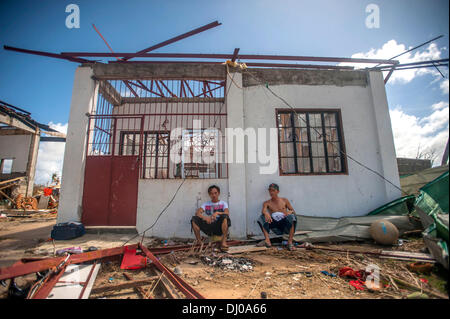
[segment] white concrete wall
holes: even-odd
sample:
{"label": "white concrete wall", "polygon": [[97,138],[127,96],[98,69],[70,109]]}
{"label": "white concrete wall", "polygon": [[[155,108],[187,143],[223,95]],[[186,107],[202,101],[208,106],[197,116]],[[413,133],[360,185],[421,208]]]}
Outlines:
{"label": "white concrete wall", "polygon": [[2,135],[0,138],[0,159],[13,159],[12,169],[11,173],[18,172],[25,173],[27,169],[28,157],[32,135]]}
{"label": "white concrete wall", "polygon": [[[280,185],[280,195],[289,199],[297,212],[304,215],[329,217],[360,216],[400,196],[401,192],[387,185],[382,179],[348,158],[348,175],[280,176],[278,171],[271,175],[260,175],[258,164],[246,164],[246,206],[249,223],[247,227],[249,233],[261,233],[256,221],[261,211],[262,202],[269,198],[267,190],[268,185],[273,182]],[[371,83],[368,87],[356,86],[339,87],[335,86],[279,85],[270,86],[272,90],[285,99],[296,108],[341,108],[343,132],[347,154],[382,174],[394,183],[399,184],[398,172],[394,169],[395,155],[387,105],[382,77],[376,74],[370,77]],[[259,86],[244,88],[244,127],[265,128],[276,128],[275,108],[288,108],[285,104],[263,88]],[[230,110],[234,105],[227,105]],[[278,158],[278,148],[275,151]]]}
{"label": "white concrete wall", "polygon": [[[175,199],[158,221],[154,227],[145,234],[147,236],[156,236],[166,238],[176,237],[181,238],[195,238],[191,231],[190,221],[196,210],[204,202],[210,200],[207,191],[208,187],[212,185],[216,185],[220,187],[221,191],[220,199],[229,202],[228,183],[227,179],[186,179]],[[179,179],[157,180],[145,179],[139,179],[138,190],[137,230],[141,233],[154,223],[159,214],[172,198],[180,184],[183,181]],[[237,219],[233,218],[230,230],[230,234],[233,238],[240,237],[239,229],[243,226],[239,224]],[[239,212],[235,211],[230,207],[230,215],[233,216]]]}
{"label": "white concrete wall", "polygon": [[[234,161],[228,164],[228,170],[230,199],[229,203],[230,211],[230,218],[236,227],[237,225],[236,234],[238,238],[245,238],[248,231],[248,212],[246,208],[246,201],[249,200],[245,183],[247,171],[246,173],[245,163],[235,163]],[[244,91],[238,87],[242,87],[242,73],[234,73],[232,76],[235,84],[230,84],[227,78],[227,124],[228,128],[245,128],[244,117]],[[226,150],[228,153],[228,146],[226,146]]]}
{"label": "white concrete wall", "polygon": [[86,145],[88,126],[89,121],[85,113],[90,113],[95,106],[97,100],[98,86],[92,78],[93,72],[90,67],[78,67],[75,73],[68,127],[64,157],[61,191],[57,222],[79,221],[81,217],[82,197],[83,192]]}
{"label": "white concrete wall", "polygon": [[[371,90],[373,103],[373,108],[377,127],[378,141],[381,147],[378,149],[380,155],[382,168],[379,172],[384,176],[389,177],[388,180],[398,187],[400,187],[400,181],[393,135],[387,99],[382,72],[370,72],[369,77],[369,82]],[[393,200],[399,197],[399,190],[389,183],[385,182],[386,199]]]}

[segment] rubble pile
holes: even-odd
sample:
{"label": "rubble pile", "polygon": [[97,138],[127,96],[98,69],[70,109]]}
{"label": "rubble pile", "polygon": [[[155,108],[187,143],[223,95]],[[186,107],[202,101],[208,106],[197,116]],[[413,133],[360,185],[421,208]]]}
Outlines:
{"label": "rubble pile", "polygon": [[214,267],[218,267],[224,270],[230,270],[244,272],[251,271],[253,270],[254,262],[248,258],[240,257],[223,256],[219,257],[202,256],[201,259],[204,264]]}

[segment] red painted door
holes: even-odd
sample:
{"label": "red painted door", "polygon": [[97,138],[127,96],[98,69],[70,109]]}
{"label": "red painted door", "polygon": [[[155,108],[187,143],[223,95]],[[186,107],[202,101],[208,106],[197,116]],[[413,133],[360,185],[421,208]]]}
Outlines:
{"label": "red painted door", "polygon": [[136,219],[139,169],[138,156],[87,156],[86,161],[83,197],[83,202],[82,221],[85,226],[136,226]]}

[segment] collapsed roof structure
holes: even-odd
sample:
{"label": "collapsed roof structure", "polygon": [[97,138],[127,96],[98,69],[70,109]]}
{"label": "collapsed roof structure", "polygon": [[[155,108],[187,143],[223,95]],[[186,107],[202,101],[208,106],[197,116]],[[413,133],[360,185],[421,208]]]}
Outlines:
{"label": "collapsed roof structure", "polygon": [[0,100],[0,196],[5,197],[12,202],[14,196],[9,191],[13,186],[20,185],[15,191],[16,195],[21,194],[28,197],[32,196],[39,144],[41,142],[65,142],[65,134],[53,129],[47,125],[38,122],[31,117],[31,113],[23,109]]}

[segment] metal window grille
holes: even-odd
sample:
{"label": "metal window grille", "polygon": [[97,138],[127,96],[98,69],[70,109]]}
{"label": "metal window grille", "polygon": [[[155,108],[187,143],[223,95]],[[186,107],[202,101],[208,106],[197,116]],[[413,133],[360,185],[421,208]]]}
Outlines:
{"label": "metal window grille", "polygon": [[345,157],[341,151],[344,151],[344,145],[341,124],[340,112],[328,110],[326,111],[316,110],[306,111],[302,109],[294,110],[283,110],[277,112],[277,121],[279,141],[279,152],[280,170],[281,174],[322,174],[345,173],[346,169]]}

